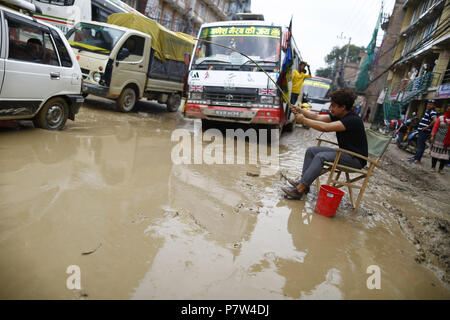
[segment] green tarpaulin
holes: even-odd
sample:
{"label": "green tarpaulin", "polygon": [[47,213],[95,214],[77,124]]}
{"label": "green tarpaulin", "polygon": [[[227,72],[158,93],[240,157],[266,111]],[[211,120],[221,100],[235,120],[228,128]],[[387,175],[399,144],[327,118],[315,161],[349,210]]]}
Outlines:
{"label": "green tarpaulin", "polygon": [[375,28],[373,34],[371,41],[365,50],[368,54],[361,68],[361,70],[355,83],[356,90],[360,92],[364,92],[368,87],[370,80],[370,69],[371,65],[376,53],[375,49],[376,45],[377,35],[382,16],[382,12],[380,12],[378,20]]}

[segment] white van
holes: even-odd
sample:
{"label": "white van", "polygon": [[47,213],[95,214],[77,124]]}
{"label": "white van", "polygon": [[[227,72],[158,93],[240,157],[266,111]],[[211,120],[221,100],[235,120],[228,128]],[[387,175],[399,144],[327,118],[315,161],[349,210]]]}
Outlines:
{"label": "white van", "polygon": [[[67,118],[73,120],[84,100],[81,94],[81,86],[82,78],[80,68],[68,43],[61,31],[55,27],[37,21],[33,18],[2,6],[4,2],[0,0],[0,120],[13,120],[32,119],[36,127],[52,130],[62,129],[66,122]],[[14,0],[15,8],[20,8],[20,1]]]}

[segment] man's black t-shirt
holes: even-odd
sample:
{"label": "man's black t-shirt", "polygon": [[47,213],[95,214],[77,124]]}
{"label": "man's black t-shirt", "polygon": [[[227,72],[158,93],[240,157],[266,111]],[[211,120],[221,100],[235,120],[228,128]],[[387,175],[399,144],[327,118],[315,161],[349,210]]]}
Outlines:
{"label": "man's black t-shirt", "polygon": [[[350,112],[341,119],[335,117],[330,114],[331,121],[341,121],[347,130],[340,132],[336,132],[337,139],[339,147],[362,155],[368,157],[368,149],[367,138],[365,132],[364,124],[361,118],[353,113],[354,112]],[[358,159],[361,163],[363,168],[366,165],[367,161],[363,159],[359,158]]]}

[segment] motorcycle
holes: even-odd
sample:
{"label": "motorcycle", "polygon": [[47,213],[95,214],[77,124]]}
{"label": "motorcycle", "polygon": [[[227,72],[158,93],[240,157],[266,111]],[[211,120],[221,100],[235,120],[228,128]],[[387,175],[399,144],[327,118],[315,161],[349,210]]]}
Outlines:
{"label": "motorcycle", "polygon": [[395,140],[397,145],[400,149],[414,153],[417,151],[418,132],[417,128],[418,120],[417,118],[407,119],[407,121],[401,124],[399,128],[395,130]]}
{"label": "motorcycle", "polygon": [[382,134],[386,134],[392,137],[395,137],[396,133],[397,130],[403,125],[403,121],[401,120],[384,120],[384,126],[381,130]]}

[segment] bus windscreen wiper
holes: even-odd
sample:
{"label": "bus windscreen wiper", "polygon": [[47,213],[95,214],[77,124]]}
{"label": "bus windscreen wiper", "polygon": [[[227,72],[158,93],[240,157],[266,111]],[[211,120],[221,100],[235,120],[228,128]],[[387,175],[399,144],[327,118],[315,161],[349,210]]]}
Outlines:
{"label": "bus windscreen wiper", "polygon": [[271,60],[257,60],[253,61],[251,60],[247,60],[247,61],[240,65],[240,67],[244,66],[248,64],[254,64],[255,62],[258,63],[262,63],[266,64],[267,63],[276,64],[276,62]]}
{"label": "bus windscreen wiper", "polygon": [[221,60],[211,59],[207,59],[209,60],[204,60],[200,62],[195,64],[195,65],[199,65],[211,63],[215,63],[230,64],[230,62]]}

